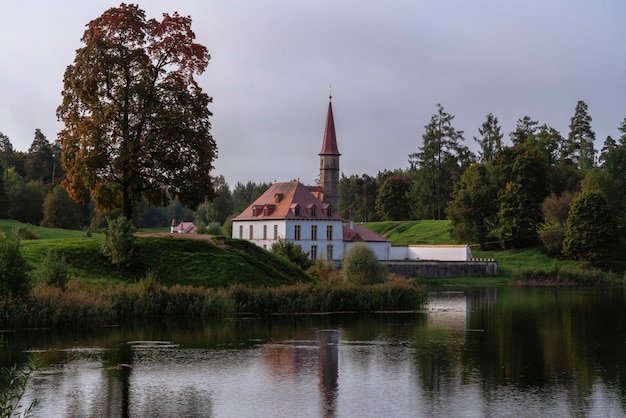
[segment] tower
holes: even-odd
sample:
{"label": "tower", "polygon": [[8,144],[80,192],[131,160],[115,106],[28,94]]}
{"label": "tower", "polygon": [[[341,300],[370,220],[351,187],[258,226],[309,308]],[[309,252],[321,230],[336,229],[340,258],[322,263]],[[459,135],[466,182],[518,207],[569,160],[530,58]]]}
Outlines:
{"label": "tower", "polygon": [[335,131],[333,114],[332,109],[332,95],[329,95],[329,104],[323,140],[322,148],[319,154],[320,158],[320,184],[323,188],[323,202],[329,204],[335,212],[339,210],[339,160],[340,154],[338,149]]}

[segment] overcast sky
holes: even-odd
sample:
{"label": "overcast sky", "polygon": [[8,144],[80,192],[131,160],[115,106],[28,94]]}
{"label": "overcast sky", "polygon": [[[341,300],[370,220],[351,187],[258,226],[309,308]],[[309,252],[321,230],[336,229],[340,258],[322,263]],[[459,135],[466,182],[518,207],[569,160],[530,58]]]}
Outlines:
{"label": "overcast sky", "polygon": [[[164,12],[191,16],[198,42],[206,46],[212,57],[207,71],[198,78],[205,92],[213,97],[212,133],[219,147],[215,173],[224,175],[231,188],[238,182],[286,181],[297,178],[307,184],[314,184],[319,171],[319,158],[328,103],[329,87],[332,83],[333,108],[343,174],[375,174],[385,169],[408,168],[408,155],[419,150],[425,127],[439,102],[454,116],[454,128],[465,131],[466,145],[475,150],[474,138],[489,111],[498,117],[507,143],[517,120],[526,115],[556,128],[565,136],[578,99],[587,102],[599,150],[607,135],[619,137],[617,128],[626,116],[626,3],[622,0],[358,0],[319,0],[306,2],[282,0],[151,0],[137,3],[150,18],[160,18]],[[120,3],[107,1],[24,0],[4,3],[0,19],[0,131],[7,135],[15,148],[26,152],[38,127],[53,142],[61,126],[54,115],[61,100],[62,78],[66,66],[72,63],[86,24]]]}

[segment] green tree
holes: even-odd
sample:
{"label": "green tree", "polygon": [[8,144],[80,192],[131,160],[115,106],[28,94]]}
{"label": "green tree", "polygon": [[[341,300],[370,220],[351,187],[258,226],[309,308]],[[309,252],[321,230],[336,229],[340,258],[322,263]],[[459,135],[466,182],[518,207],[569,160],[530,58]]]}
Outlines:
{"label": "green tree", "polygon": [[550,255],[558,255],[562,254],[564,234],[565,228],[571,205],[576,196],[574,193],[565,191],[560,195],[551,194],[544,199],[541,205],[542,212],[545,222],[538,232],[539,238]]}
{"label": "green tree", "polygon": [[376,212],[381,219],[387,221],[398,221],[411,219],[411,214],[407,196],[411,189],[412,181],[410,177],[406,175],[391,175],[386,177],[380,186],[375,203]]}
{"label": "green tree", "polygon": [[563,251],[565,255],[576,259],[589,261],[593,266],[607,259],[618,240],[618,233],[616,215],[602,193],[592,191],[583,193],[574,201],[568,218],[563,245]]}
{"label": "green tree", "polygon": [[588,105],[583,101],[578,101],[575,109],[575,113],[571,120],[569,127],[570,131],[567,140],[569,155],[573,162],[577,165],[579,169],[589,169],[595,165],[595,154],[596,150],[594,148],[595,134],[591,127],[592,118],[588,114]]}
{"label": "green tree", "polygon": [[309,257],[309,254],[303,250],[300,246],[296,246],[293,242],[287,241],[284,237],[279,237],[272,245],[270,249],[272,253],[279,255],[297,265],[304,270],[308,269],[313,263]]}
{"label": "green tree", "polygon": [[4,185],[5,172],[3,167],[0,163],[0,219],[3,219],[7,217],[9,205],[8,197],[7,197]]}
{"label": "green tree", "polygon": [[365,174],[360,176],[352,174],[349,178],[342,174],[339,186],[340,204],[339,211],[341,216],[347,219],[351,219],[357,221],[367,222],[378,221],[379,219],[375,206],[376,200],[378,193],[378,182],[376,178]]}
{"label": "green tree", "polygon": [[7,238],[1,230],[0,233],[0,294],[5,295],[10,295],[14,297],[24,297],[28,295],[32,287],[27,275],[27,265],[21,251],[20,241],[18,237],[14,236]]}
{"label": "green tree", "polygon": [[501,128],[497,118],[490,112],[486,117],[485,121],[479,129],[480,138],[474,137],[474,141],[480,146],[479,157],[481,162],[487,162],[492,160],[495,155],[502,147],[502,140],[503,136],[501,132]]}
{"label": "green tree", "polygon": [[8,202],[8,218],[18,220],[25,223],[30,223],[38,226],[43,218],[43,202],[47,193],[47,189],[41,182],[32,180],[27,182],[19,175],[18,175],[13,168],[6,172],[5,189]]}
{"label": "green tree", "polygon": [[450,235],[455,239],[472,243],[478,242],[483,250],[488,239],[497,224],[496,214],[498,210],[497,201],[497,189],[491,181],[485,164],[474,164],[467,169],[455,186],[450,203],[447,208],[447,215],[451,223]]}
{"label": "green tree", "polygon": [[120,208],[127,219],[132,219],[133,206],[143,198],[151,204],[164,205],[172,198],[177,198],[186,206],[195,208],[207,198],[213,197],[212,179],[210,175],[218,151],[210,132],[210,97],[204,93],[194,77],[206,69],[210,57],[206,48],[195,42],[190,17],[164,14],[162,20],[146,19],[145,12],[134,5],[121,4],[104,12],[101,16],[89,22],[81,40],[85,46],[78,49],[74,61],[65,71],[62,103],[57,110],[57,116],[65,125],[59,134],[62,150],[62,162],[67,175],[63,183],[74,200],[87,201],[90,197],[96,202],[98,210]]}
{"label": "green tree", "polygon": [[618,128],[619,133],[620,131],[619,144],[622,145],[626,145],[626,118],[624,118],[624,119],[620,124]]}
{"label": "green tree", "polygon": [[132,223],[122,216],[108,221],[108,226],[104,233],[104,237],[100,251],[103,256],[107,257],[112,264],[121,267],[127,267],[131,264],[134,247],[134,237],[132,231]]}
{"label": "green tree", "polygon": [[532,137],[538,146],[538,148],[544,156],[546,162],[549,167],[556,165],[559,161],[560,155],[560,150],[564,142],[564,139],[560,133],[555,129],[545,124],[540,126],[537,132]]}
{"label": "green tree", "polygon": [[518,119],[515,130],[509,134],[509,136],[513,144],[514,145],[524,144],[527,140],[535,135],[538,129],[538,121],[532,120],[530,116],[525,116],[522,118]]}
{"label": "green tree", "polygon": [[213,222],[224,223],[228,217],[233,211],[233,207],[231,193],[228,184],[223,175],[221,175],[214,178],[214,188],[216,192],[216,196],[211,201],[206,200],[197,207],[195,218],[197,222],[202,222],[208,225]]}
{"label": "green tree", "polygon": [[607,158],[609,153],[618,146],[617,142],[609,135],[605,140],[598,159],[600,165],[603,165]]}
{"label": "green tree", "polygon": [[387,272],[384,265],[379,262],[373,250],[363,243],[359,242],[351,246],[344,255],[342,263],[342,274],[343,280],[347,283],[359,285],[369,285],[386,282],[387,278]]}
{"label": "green tree", "polygon": [[53,150],[51,144],[47,141],[46,136],[42,133],[40,129],[36,129],[34,139],[28,151],[26,161],[26,179],[31,180],[38,181],[44,184],[50,183],[52,180],[52,175],[54,164]]}
{"label": "green tree", "polygon": [[546,177],[547,169],[545,159],[534,141],[528,141],[517,146],[504,148],[498,153],[489,167],[490,173],[499,191],[498,196],[498,228],[500,240],[504,243],[508,242],[515,247],[532,243],[537,237],[537,231],[542,221],[540,206],[546,195]]}
{"label": "green tree", "polygon": [[250,205],[268,189],[272,185],[269,183],[257,183],[249,181],[245,184],[237,182],[231,194],[233,209],[233,214],[238,214]]}
{"label": "green tree", "polygon": [[71,200],[66,190],[57,184],[53,189],[45,198],[43,204],[43,219],[41,223],[42,226],[49,227],[80,230],[83,226],[84,222],[81,208],[77,203]]}
{"label": "green tree", "polygon": [[463,171],[474,161],[473,156],[467,147],[462,145],[463,137],[463,131],[456,131],[452,125],[454,116],[446,112],[442,106],[437,104],[437,113],[431,116],[430,123],[425,126],[426,131],[423,136],[423,144],[419,152],[411,154],[409,158],[411,169],[414,173],[414,184],[410,194],[413,207],[413,214],[419,218],[431,218],[436,220],[445,219],[445,209],[450,199],[454,182],[458,180]]}

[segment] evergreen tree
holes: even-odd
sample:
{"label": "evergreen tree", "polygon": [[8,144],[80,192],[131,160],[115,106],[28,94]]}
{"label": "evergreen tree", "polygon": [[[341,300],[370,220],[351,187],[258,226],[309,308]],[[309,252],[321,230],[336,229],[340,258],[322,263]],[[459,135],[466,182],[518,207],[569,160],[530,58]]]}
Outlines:
{"label": "evergreen tree", "polygon": [[485,164],[474,164],[468,168],[454,188],[451,200],[447,208],[447,215],[451,222],[451,228],[450,233],[452,237],[461,242],[478,242],[484,251],[487,240],[497,223],[496,215],[497,211],[497,189],[491,181]]}
{"label": "evergreen tree", "polygon": [[496,152],[498,152],[502,147],[502,140],[503,136],[501,130],[498,120],[491,112],[486,116],[486,120],[479,129],[480,138],[474,137],[475,142],[480,146],[479,156],[481,162],[488,162],[492,160]]}
{"label": "evergreen tree", "polygon": [[579,169],[588,169],[594,166],[595,162],[595,147],[594,149],[595,134],[591,127],[592,118],[588,114],[588,105],[583,101],[578,101],[574,114],[569,125],[570,131],[567,141],[568,149],[568,155],[577,165]]}
{"label": "evergreen tree", "polygon": [[4,184],[4,169],[1,163],[0,166],[0,219],[3,219],[7,217],[8,210],[8,206],[9,202],[5,191]]}
{"label": "evergreen tree", "polygon": [[598,192],[584,192],[574,201],[568,218],[563,245],[563,251],[566,256],[570,256],[576,259],[589,261],[592,265],[596,265],[607,258],[618,241],[618,233],[616,215],[603,195]]}
{"label": "evergreen tree", "polygon": [[609,153],[617,146],[617,142],[610,136],[607,136],[606,140],[605,140],[599,156],[599,163],[600,165],[604,165]]}
{"label": "evergreen tree", "polygon": [[42,133],[40,129],[36,129],[34,139],[28,151],[26,162],[26,179],[38,181],[44,184],[50,183],[52,180],[52,175],[54,163],[52,148],[51,144],[47,141],[46,136]]}
{"label": "evergreen tree", "polygon": [[376,178],[365,174],[360,176],[351,174],[349,178],[342,174],[339,185],[339,191],[340,199],[339,212],[342,217],[353,220],[365,222],[378,221],[379,219],[375,208],[375,204],[378,193],[378,183]]}
{"label": "evergreen tree", "polygon": [[535,135],[537,131],[538,127],[538,121],[531,120],[530,116],[525,116],[522,118],[518,119],[515,130],[509,134],[509,136],[513,144],[514,145],[523,144],[529,138]]}
{"label": "evergreen tree", "polygon": [[438,220],[445,218],[445,209],[450,199],[454,183],[468,166],[474,161],[474,157],[467,147],[461,144],[464,140],[463,131],[457,131],[452,125],[454,116],[446,112],[442,106],[437,104],[437,113],[431,116],[430,123],[425,126],[426,131],[423,135],[423,144],[419,152],[411,154],[408,159],[415,174],[415,181],[410,195],[413,206],[412,210],[415,215],[421,218],[430,218]]}
{"label": "evergreen tree", "polygon": [[626,145],[626,118],[624,118],[624,119],[619,126],[618,129],[620,131],[619,144],[622,145]]}
{"label": "evergreen tree", "polygon": [[563,147],[564,139],[560,133],[560,132],[546,124],[541,126],[533,137],[536,142],[541,153],[544,155],[546,162],[550,167],[556,165],[559,160],[559,150]]}

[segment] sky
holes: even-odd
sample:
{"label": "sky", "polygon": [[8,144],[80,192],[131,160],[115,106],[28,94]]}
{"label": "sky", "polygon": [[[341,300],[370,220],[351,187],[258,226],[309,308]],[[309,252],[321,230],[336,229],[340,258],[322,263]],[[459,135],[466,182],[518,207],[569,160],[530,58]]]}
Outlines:
{"label": "sky", "polygon": [[[305,2],[282,0],[148,0],[136,2],[149,18],[161,19],[163,12],[191,16],[197,42],[206,46],[212,58],[206,71],[196,79],[212,99],[212,134],[219,148],[213,175],[223,175],[232,189],[237,183],[299,180],[306,184],[315,184],[319,171],[319,159],[328,105],[330,85],[342,174],[375,176],[379,171],[409,168],[408,155],[419,151],[425,128],[439,103],[454,117],[453,128],[464,131],[465,145],[476,151],[475,135],[489,112],[498,117],[507,144],[518,119],[526,116],[555,128],[565,137],[578,100],[586,101],[598,150],[608,135],[619,137],[618,127],[626,115],[626,2],[620,0],[323,0]],[[4,4],[0,20],[0,128],[17,150],[27,151],[38,128],[53,142],[63,125],[56,119],[65,68],[73,62],[87,23],[120,3],[100,0],[23,0]]]}

